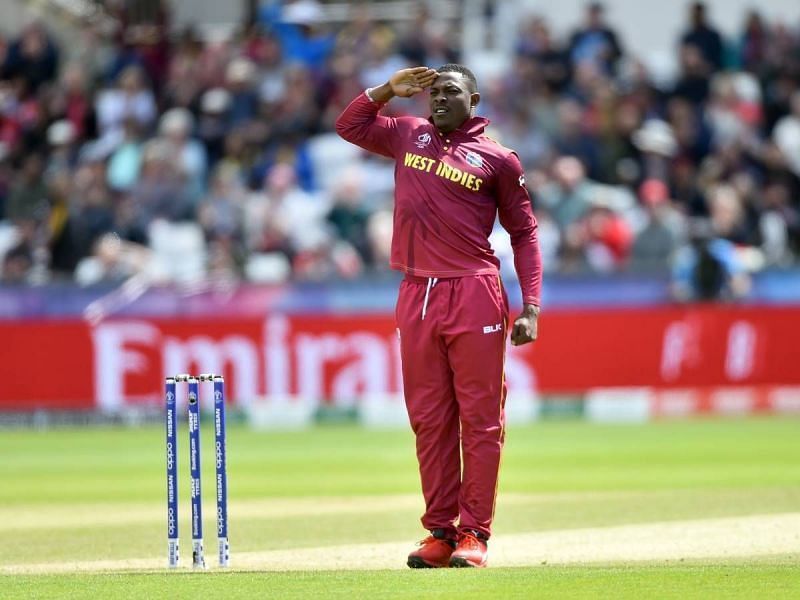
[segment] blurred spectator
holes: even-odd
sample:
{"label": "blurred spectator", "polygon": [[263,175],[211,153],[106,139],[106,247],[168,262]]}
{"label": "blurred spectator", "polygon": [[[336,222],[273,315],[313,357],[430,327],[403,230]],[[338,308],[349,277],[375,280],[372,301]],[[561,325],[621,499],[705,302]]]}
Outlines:
{"label": "blurred spectator", "polygon": [[680,39],[682,44],[696,46],[700,51],[704,60],[715,70],[721,69],[723,65],[723,53],[724,49],[722,37],[719,32],[708,23],[706,7],[705,2],[694,2],[690,7],[689,26]]}
{"label": "blurred spectator", "polygon": [[246,199],[246,192],[239,179],[235,168],[222,166],[213,173],[210,192],[199,208],[198,213],[198,221],[203,228],[207,240],[219,240],[240,244],[244,242],[243,226],[244,222],[244,206]]}
{"label": "blurred spectator", "polygon": [[433,18],[429,8],[425,2],[418,2],[415,10],[414,17],[402,32],[398,44],[398,51],[410,64],[419,65],[440,65],[449,63],[458,62],[459,54],[451,38],[451,33],[446,23]]}
{"label": "blurred spectator", "polygon": [[175,161],[179,170],[181,177],[185,182],[188,193],[192,198],[197,199],[203,194],[205,187],[207,164],[207,158],[204,146],[198,141],[191,137],[194,127],[194,119],[191,113],[185,108],[173,108],[163,114],[159,123],[159,133],[168,146],[168,150]]}
{"label": "blurred spectator", "polygon": [[118,50],[113,41],[106,36],[102,27],[97,23],[89,21],[77,25],[80,31],[69,46],[65,48],[66,56],[66,61],[80,73],[87,83],[93,83],[103,79],[109,74],[111,63],[115,58]]}
{"label": "blurred spectator", "polygon": [[73,126],[75,140],[83,140],[96,135],[95,111],[91,98],[86,74],[78,63],[73,63],[66,67],[61,77],[61,83],[53,90],[57,104],[50,106],[51,117],[63,117]]}
{"label": "blurred spectator", "polygon": [[557,46],[545,21],[540,18],[533,18],[520,33],[520,38],[516,50],[519,55],[533,58],[542,81],[551,91],[562,91],[569,81],[570,71],[570,61],[568,53],[562,48]]}
{"label": "blurred spectator", "polygon": [[196,32],[192,27],[187,27],[181,33],[171,56],[168,67],[168,77],[165,83],[164,94],[172,106],[190,107],[201,93],[208,73],[204,73],[203,54],[203,45]]}
{"label": "blurred spectator", "polygon": [[34,21],[23,29],[17,39],[10,44],[0,71],[3,79],[22,79],[30,91],[35,93],[42,84],[52,81],[56,78],[59,58],[58,50],[41,23]]}
{"label": "blurred spectator", "polygon": [[48,201],[48,195],[44,179],[44,170],[45,166],[43,156],[37,152],[26,156],[23,160],[18,179],[13,184],[9,194],[6,206],[6,216],[12,223],[24,220],[41,221],[46,217],[49,208]]}
{"label": "blurred spectator", "polygon": [[705,199],[698,184],[697,166],[688,158],[682,157],[674,161],[670,170],[671,178],[671,195],[677,208],[688,216],[707,216],[707,209]]}
{"label": "blurred spectator", "polygon": [[731,74],[717,74],[712,81],[711,96],[706,113],[712,136],[712,143],[718,147],[725,147],[731,144],[749,144],[756,140],[755,129],[761,122],[760,99],[760,90],[756,81],[751,75],[743,73]]}
{"label": "blurred spectator", "polygon": [[573,261],[573,267],[588,266],[592,271],[605,272],[619,270],[627,263],[633,236],[630,226],[627,222],[602,195],[596,195],[584,218],[567,229],[565,240],[565,248],[568,253],[566,262]]}
{"label": "blurred spectator", "polygon": [[71,121],[65,120],[59,120],[51,124],[47,130],[46,136],[50,151],[49,161],[46,168],[46,172],[50,172],[59,170],[73,168],[77,155],[77,151],[75,146],[76,138],[76,131]]}
{"label": "blurred spectator", "polygon": [[362,195],[364,187],[362,172],[352,169],[342,174],[342,175],[333,191],[332,206],[326,217],[327,222],[333,227],[339,238],[347,242],[358,252],[365,263],[372,263],[371,250],[368,243],[367,234],[367,227],[369,212],[363,201]]}
{"label": "blurred spectator", "polygon": [[115,218],[110,193],[105,182],[102,164],[95,162],[82,165],[72,179],[68,171],[63,170],[53,175],[50,180],[49,190],[52,204],[52,213],[50,219],[50,242],[53,255],[52,268],[63,274],[71,274],[80,260],[91,252],[97,239],[114,228]]}
{"label": "blurred spectator", "polygon": [[245,55],[256,64],[257,69],[258,91],[260,101],[265,104],[274,105],[280,101],[286,91],[285,72],[287,66],[283,59],[280,43],[274,36],[262,34],[258,29],[253,34],[251,46],[245,48]]}
{"label": "blurred spectator", "polygon": [[[246,131],[245,127],[240,127],[228,130],[223,142],[223,155],[220,160],[216,163],[216,167],[230,167],[236,171],[241,181],[249,183],[254,160],[252,145],[248,143]],[[252,187],[260,187],[261,182],[259,182]]]}
{"label": "blurred spectator", "polygon": [[228,112],[231,102],[231,97],[228,91],[223,88],[212,88],[203,93],[200,102],[200,114],[197,129],[198,138],[203,142],[206,150],[209,165],[214,165],[224,154],[225,137],[230,128],[228,120]]}
{"label": "blurred spectator", "polygon": [[558,153],[562,155],[570,155],[579,159],[590,177],[595,177],[599,168],[599,142],[583,129],[583,110],[580,104],[573,100],[562,100],[558,106],[558,126],[554,145]]}
{"label": "blurred spectator", "polygon": [[[675,161],[686,160],[697,165],[709,153],[712,140],[712,133],[704,115],[698,113],[692,103],[685,98],[673,97],[667,102],[666,113],[676,144]],[[674,169],[674,161],[671,165]]]}
{"label": "blurred spectator", "polygon": [[270,136],[271,141],[276,142],[288,136],[293,140],[304,139],[318,131],[319,108],[314,81],[309,70],[298,66],[287,69],[285,74],[286,82],[286,93],[276,107],[274,112],[270,116],[273,121]]}
{"label": "blurred spectator", "polygon": [[176,164],[169,145],[162,140],[152,140],[145,145],[143,152],[141,175],[130,191],[135,216],[134,222],[139,230],[146,231],[151,223],[157,219],[165,219],[173,221],[188,219],[193,215],[193,198],[180,171],[180,166]]}
{"label": "blurred spectator", "polygon": [[689,227],[689,242],[679,250],[674,261],[672,290],[675,298],[681,301],[736,300],[745,296],[749,291],[751,282],[741,259],[732,243],[715,235],[714,227],[705,220],[694,220]]}
{"label": "blurred spectator", "polygon": [[258,108],[258,96],[253,86],[256,73],[254,64],[248,59],[239,57],[229,63],[225,73],[226,86],[229,93],[228,120],[231,126],[247,125],[255,118]]}
{"label": "blurred spectator", "polygon": [[800,214],[796,206],[792,206],[792,201],[789,186],[785,183],[778,181],[768,184],[763,193],[763,207],[759,222],[759,232],[763,241],[762,247],[767,265],[787,265],[791,260],[792,251],[797,251],[797,242],[800,238]]}
{"label": "blurred spectator", "polygon": [[143,155],[143,145],[140,124],[134,119],[125,120],[123,139],[109,157],[107,169],[107,178],[109,186],[113,189],[119,191],[128,191],[134,186],[140,175]]}
{"label": "blurred spectator", "polygon": [[614,72],[618,61],[622,55],[622,49],[616,33],[608,25],[604,19],[604,6],[598,2],[592,2],[586,5],[585,24],[573,34],[569,46],[569,50],[571,61],[576,68],[587,64],[600,69],[603,73],[610,74]]}
{"label": "blurred spectator", "polygon": [[0,270],[1,282],[8,284],[19,284],[28,283],[28,277],[33,265],[33,256],[32,251],[29,245],[24,243],[20,243],[7,251],[3,257],[2,268]]}
{"label": "blurred spectator", "polygon": [[718,185],[710,192],[708,200],[711,226],[715,235],[720,238],[742,245],[749,245],[753,229],[748,226],[741,196],[734,187],[726,185]]}
{"label": "blurred spectator", "polygon": [[592,182],[586,178],[584,166],[574,157],[566,156],[556,160],[552,169],[552,181],[541,188],[539,200],[553,218],[560,230],[564,231],[571,225],[581,219],[588,211],[591,205],[593,189]]}
{"label": "blurred spectator", "polygon": [[758,72],[763,69],[769,43],[767,27],[760,13],[755,10],[751,10],[747,15],[743,32],[739,41],[739,61],[742,67],[753,72]]}
{"label": "blurred spectator", "polygon": [[333,50],[335,43],[335,35],[327,31],[324,25],[322,9],[319,3],[314,0],[296,0],[281,7],[281,3],[272,0],[263,7],[261,15],[265,25],[275,33],[280,41],[283,53],[288,62],[299,62],[315,69],[321,68]]}
{"label": "blurred spectator", "polygon": [[508,122],[504,124],[502,137],[504,145],[515,149],[524,167],[535,167],[544,164],[552,155],[552,149],[550,140],[542,130],[537,127],[531,110],[520,107],[512,112],[508,117]]}
{"label": "blurred spectator", "polygon": [[639,162],[640,154],[632,139],[635,132],[640,125],[642,116],[637,106],[632,102],[624,102],[612,117],[612,127],[607,140],[608,154],[606,158],[606,168],[605,183],[623,185],[634,187],[642,177],[641,168]]}
{"label": "blurred spectator", "polygon": [[96,107],[99,129],[101,140],[110,150],[123,139],[124,131],[124,124],[129,119],[133,119],[142,128],[147,129],[155,120],[157,115],[156,105],[152,91],[146,87],[143,71],[139,67],[130,66],[120,73],[116,86],[100,91],[97,97]]}
{"label": "blurred spectator", "polygon": [[315,249],[325,244],[327,234],[321,218],[328,212],[326,204],[308,194],[298,186],[294,170],[289,164],[279,163],[274,166],[267,176],[263,192],[252,195],[246,207],[248,236],[254,249],[262,252],[281,251],[292,260],[299,249]]}
{"label": "blurred spectator", "polygon": [[670,124],[662,120],[653,118],[644,122],[642,126],[632,134],[632,142],[640,153],[640,164],[638,170],[643,179],[660,179],[664,180],[668,178],[670,161],[675,155],[678,149],[674,133]]}
{"label": "blurred spectator", "polygon": [[699,47],[690,43],[681,44],[679,55],[680,75],[672,91],[673,96],[685,99],[695,106],[705,102],[708,97],[710,86],[711,66],[704,58]]}
{"label": "blurred spectator", "polygon": [[358,70],[359,64],[358,56],[345,50],[340,50],[335,53],[330,62],[330,70],[324,83],[326,96],[328,101],[322,114],[321,126],[327,130],[333,130],[336,118],[353,99],[364,90]]}
{"label": "blurred spectator", "polygon": [[118,26],[116,33],[120,48],[111,64],[109,76],[113,79],[128,67],[135,66],[142,68],[156,91],[161,91],[169,65],[169,8],[166,0],[128,0],[124,2],[108,3],[107,8],[116,19]]}
{"label": "blurred spectator", "polygon": [[677,227],[683,223],[676,223],[676,216],[670,205],[669,191],[666,185],[660,180],[651,179],[644,182],[640,188],[639,194],[640,200],[646,211],[646,224],[636,237],[631,250],[631,265],[634,269],[642,271],[664,271],[670,264],[679,241]]}

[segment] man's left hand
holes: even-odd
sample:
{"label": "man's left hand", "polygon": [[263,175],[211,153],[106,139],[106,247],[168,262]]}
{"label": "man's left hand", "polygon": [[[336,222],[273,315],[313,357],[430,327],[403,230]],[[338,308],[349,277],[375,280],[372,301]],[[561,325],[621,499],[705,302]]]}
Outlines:
{"label": "man's left hand", "polygon": [[536,340],[538,336],[538,323],[539,307],[531,304],[525,304],[521,314],[514,322],[511,334],[511,341],[512,345],[517,346],[532,342]]}

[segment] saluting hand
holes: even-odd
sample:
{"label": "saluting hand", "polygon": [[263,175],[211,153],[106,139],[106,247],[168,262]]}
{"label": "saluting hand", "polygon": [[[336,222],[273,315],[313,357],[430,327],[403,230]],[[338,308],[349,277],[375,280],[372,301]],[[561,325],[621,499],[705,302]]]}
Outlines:
{"label": "saluting hand", "polygon": [[512,345],[517,346],[532,342],[536,340],[538,336],[538,323],[539,307],[529,304],[524,306],[522,313],[514,322],[511,334],[511,341]]}
{"label": "saluting hand", "polygon": [[402,69],[394,73],[386,83],[368,90],[370,98],[378,102],[388,102],[393,96],[406,97],[410,97],[421,92],[426,88],[431,86],[438,76],[438,72],[436,70],[421,66],[417,67]]}
{"label": "saluting hand", "polygon": [[388,82],[395,96],[404,97],[410,97],[421,92],[426,88],[433,84],[438,75],[436,70],[426,67],[421,66],[412,68],[403,69],[396,72],[391,76]]}

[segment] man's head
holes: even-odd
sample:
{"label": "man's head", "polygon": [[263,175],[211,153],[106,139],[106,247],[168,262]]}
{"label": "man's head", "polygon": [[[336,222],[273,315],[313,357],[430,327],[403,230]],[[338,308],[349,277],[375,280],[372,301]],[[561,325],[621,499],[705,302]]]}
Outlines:
{"label": "man's head", "polygon": [[586,6],[587,24],[591,29],[600,29],[603,25],[604,6],[599,2],[591,2]]}
{"label": "man's head", "polygon": [[438,77],[430,87],[430,107],[434,124],[442,133],[448,133],[456,129],[472,116],[473,110],[480,100],[480,95],[477,91],[477,81],[474,74],[466,67],[456,64],[446,64],[437,69]]}
{"label": "man's head", "polygon": [[699,27],[705,25],[706,19],[706,7],[704,2],[698,2],[693,3],[690,8],[690,19],[694,27]]}

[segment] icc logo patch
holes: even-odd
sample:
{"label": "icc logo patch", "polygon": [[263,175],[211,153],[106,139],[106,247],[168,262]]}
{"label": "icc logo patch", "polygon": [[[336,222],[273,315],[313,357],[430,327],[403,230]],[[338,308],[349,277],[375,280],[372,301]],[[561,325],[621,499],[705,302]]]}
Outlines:
{"label": "icc logo patch", "polygon": [[483,165],[483,158],[479,154],[469,151],[466,155],[466,161],[468,164],[477,168],[481,168]]}
{"label": "icc logo patch", "polygon": [[426,147],[430,144],[431,140],[431,135],[428,133],[424,133],[419,135],[416,142],[414,142],[417,147],[421,149]]}

